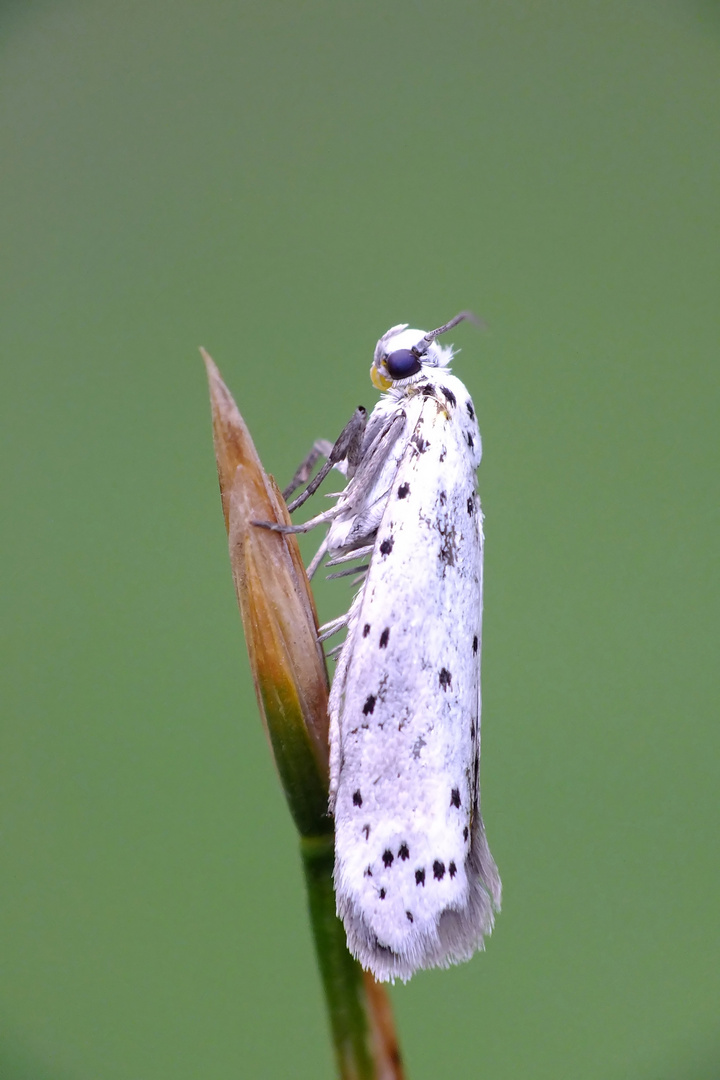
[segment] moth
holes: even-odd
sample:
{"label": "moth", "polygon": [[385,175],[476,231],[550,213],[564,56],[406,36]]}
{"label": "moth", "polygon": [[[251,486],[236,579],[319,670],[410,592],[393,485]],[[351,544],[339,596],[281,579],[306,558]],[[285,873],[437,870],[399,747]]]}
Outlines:
{"label": "moth", "polygon": [[369,416],[360,406],[335,443],[318,441],[284,493],[286,498],[307,481],[320,455],[326,463],[289,508],[292,513],[313,494],[332,467],[344,474],[348,482],[332,507],[301,525],[274,527],[299,533],[324,524],[328,532],[308,571],[312,575],[324,559],[334,578],[353,574],[357,588],[347,613],[321,628],[321,641],[346,628],[346,639],[329,654],[339,656],[330,696],[330,810],[335,820],[335,883],[337,911],[344,924],[350,952],[380,980],[408,979],[419,970],[468,960],[490,932],[501,900],[501,882],[488,846],[480,810],[480,667],[483,585],[483,522],[475,474],[481,459],[481,440],[473,403],[463,383],[449,371],[454,351],[435,340],[471,314],[463,312],[428,334],[402,324],[391,327],[377,343],[371,368],[371,382],[384,393]]}

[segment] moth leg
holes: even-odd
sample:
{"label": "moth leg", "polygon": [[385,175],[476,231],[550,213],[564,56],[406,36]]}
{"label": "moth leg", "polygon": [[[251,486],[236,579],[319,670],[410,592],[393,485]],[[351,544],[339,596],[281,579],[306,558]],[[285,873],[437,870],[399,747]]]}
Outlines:
{"label": "moth leg", "polygon": [[341,507],[335,506],[326,511],[303,523],[295,525],[283,525],[276,522],[258,521],[250,521],[253,526],[259,527],[284,534],[293,534],[309,532],[318,525],[324,524],[329,522],[341,512]]}
{"label": "moth leg", "polygon": [[395,442],[403,430],[406,420],[406,414],[401,411],[390,419],[384,426],[358,461],[360,465],[354,478],[352,489],[348,494],[352,506],[357,506],[361,504],[376,478]]}
{"label": "moth leg", "polygon": [[306,457],[299,466],[288,485],[282,492],[283,498],[287,501],[294,491],[307,484],[316,463],[320,457],[328,459],[334,446],[329,440],[317,439]]}
{"label": "moth leg", "polygon": [[349,613],[347,613],[323,625],[319,628],[318,641],[322,643],[329,638],[333,636],[342,629],[348,625]]}
{"label": "moth leg", "polygon": [[[330,470],[347,459],[347,473],[353,474],[361,458],[362,441],[367,419],[367,413],[363,406],[359,406],[329,452],[327,461],[301,494],[287,506],[290,513],[301,506],[317,489]],[[341,508],[336,506],[299,525],[287,526],[272,522],[252,521],[253,525],[284,533],[299,533],[309,531],[317,525],[331,521],[339,513]],[[301,465],[286,492],[294,490],[293,486],[295,479],[306,471],[310,471],[314,463],[323,452],[322,447],[324,440],[317,440],[310,454]]]}
{"label": "moth leg", "polygon": [[[360,405],[348,423],[343,429],[338,438],[327,454],[327,460],[314,478],[300,495],[287,506],[291,513],[302,505],[318,488],[332,468],[347,459],[349,476],[353,474],[360,460],[363,435],[367,420],[367,411]],[[290,484],[284,493],[285,497],[304,481],[311,470],[318,457],[326,454],[322,446],[330,446],[325,440],[317,440],[311,452],[299,468]],[[321,448],[315,453],[317,447]]]}
{"label": "moth leg", "polygon": [[323,541],[307,569],[307,575],[309,580],[311,580],[321,563],[328,549],[327,536]]}

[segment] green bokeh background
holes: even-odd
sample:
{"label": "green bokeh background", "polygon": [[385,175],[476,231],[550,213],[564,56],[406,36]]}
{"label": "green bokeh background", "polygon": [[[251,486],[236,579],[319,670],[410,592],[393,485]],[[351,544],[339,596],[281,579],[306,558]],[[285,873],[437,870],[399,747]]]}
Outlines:
{"label": "green bokeh background", "polygon": [[[486,953],[460,969],[422,974],[392,991],[410,1080],[450,1077],[714,1080],[720,1075],[720,812],[718,694],[718,313],[720,309],[720,11],[714,2],[371,2],[73,1],[0,6],[3,681],[0,849],[0,1075],[3,1080],[177,1080],[332,1076],[333,1067],[293,831],[260,727],[229,573],[198,344],[208,347],[232,388],[267,465],[283,482],[316,436],[334,437],[357,404],[375,401],[367,375],[375,338],[398,320],[428,328],[470,305],[488,322],[484,335],[464,325],[452,337],[463,350],[455,366],[477,403],[486,456],[479,474],[487,532],[484,684],[483,795],[488,834],[505,883],[504,908]],[[345,585],[319,583],[321,615],[341,609]]]}

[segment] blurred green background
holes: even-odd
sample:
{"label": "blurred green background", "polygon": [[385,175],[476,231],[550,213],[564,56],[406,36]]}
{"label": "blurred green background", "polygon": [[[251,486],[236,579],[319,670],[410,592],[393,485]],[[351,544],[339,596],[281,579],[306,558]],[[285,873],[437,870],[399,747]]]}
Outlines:
{"label": "blurred green background", "polygon": [[[487,532],[484,678],[483,796],[488,835],[504,880],[504,908],[486,953],[460,969],[422,974],[392,991],[410,1080],[450,1077],[711,1080],[720,1076],[720,812],[718,694],[718,313],[720,309],[720,10],[715,2],[387,2],[4,2],[0,8],[3,676],[0,908],[0,1077],[4,1080],[162,1080],[331,1077],[333,1067],[293,831],[260,727],[230,577],[212,453],[207,395],[197,345],[207,346],[234,392],[267,466],[284,482],[316,436],[335,437],[357,404],[376,400],[367,374],[376,337],[398,320],[429,328],[469,305],[488,322],[485,334],[463,325],[450,338],[464,350],[454,366],[476,400],[486,455],[479,475]],[[346,585],[318,584],[324,618],[343,608]]]}

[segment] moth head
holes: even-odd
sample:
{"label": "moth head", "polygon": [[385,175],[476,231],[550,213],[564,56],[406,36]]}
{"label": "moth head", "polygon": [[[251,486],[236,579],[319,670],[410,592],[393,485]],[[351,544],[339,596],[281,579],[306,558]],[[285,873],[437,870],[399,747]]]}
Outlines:
{"label": "moth head", "polygon": [[465,319],[478,320],[470,312],[462,312],[449,322],[430,332],[409,328],[407,324],[400,324],[390,328],[377,343],[370,371],[371,381],[376,388],[384,391],[390,389],[393,385],[411,380],[421,372],[423,366],[435,367],[446,366],[452,358],[452,348],[439,346],[434,339]]}

